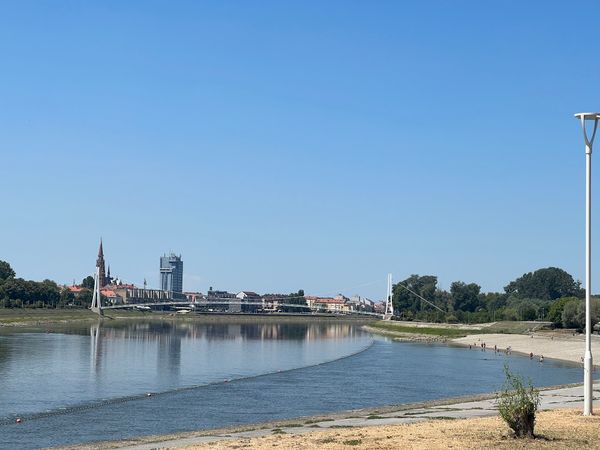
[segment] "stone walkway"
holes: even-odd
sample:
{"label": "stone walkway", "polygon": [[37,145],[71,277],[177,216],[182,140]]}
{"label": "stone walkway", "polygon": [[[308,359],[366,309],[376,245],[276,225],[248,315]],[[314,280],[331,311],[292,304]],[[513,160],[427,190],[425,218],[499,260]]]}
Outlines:
{"label": "stone walkway", "polygon": [[[289,434],[299,434],[313,432],[320,429],[358,427],[414,423],[438,418],[450,418],[459,419],[489,416],[498,414],[494,399],[460,402],[452,404],[439,404],[434,406],[405,409],[382,413],[348,412],[346,417],[331,419],[311,420],[307,418],[298,419],[296,423],[291,426],[282,425],[278,427],[261,428],[259,424],[257,430],[190,437],[184,437],[163,441],[159,440],[143,444],[118,447],[123,450],[145,450],[168,449],[218,441],[257,437],[270,435],[281,430]],[[564,408],[583,408],[583,386],[578,386],[541,391],[541,410]],[[600,408],[600,384],[594,384],[594,408]]]}

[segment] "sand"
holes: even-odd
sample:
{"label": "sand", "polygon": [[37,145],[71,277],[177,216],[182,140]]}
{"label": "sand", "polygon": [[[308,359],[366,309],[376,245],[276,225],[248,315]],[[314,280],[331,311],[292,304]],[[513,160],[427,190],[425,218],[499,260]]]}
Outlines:
{"label": "sand", "polygon": [[282,449],[438,449],[582,449],[600,449],[600,416],[583,417],[578,410],[563,410],[539,412],[536,429],[537,439],[516,439],[505,424],[497,417],[456,420],[443,419],[413,424],[326,430],[300,435],[274,434],[270,436],[250,439],[244,439],[183,447],[187,450],[198,449],[242,449],[253,450],[273,448]]}
{"label": "sand", "polygon": [[[512,334],[476,334],[454,339],[450,341],[462,345],[476,344],[479,345],[484,341],[486,345],[487,351],[493,351],[495,344],[498,349],[503,351],[510,346],[513,351],[526,354],[533,353],[537,359],[541,354],[546,358],[553,358],[577,363],[581,363],[581,357],[583,356],[585,345],[585,336],[577,333],[574,337],[572,334],[545,332],[541,332],[528,335]],[[600,337],[592,336],[592,349],[594,361],[600,364]]]}

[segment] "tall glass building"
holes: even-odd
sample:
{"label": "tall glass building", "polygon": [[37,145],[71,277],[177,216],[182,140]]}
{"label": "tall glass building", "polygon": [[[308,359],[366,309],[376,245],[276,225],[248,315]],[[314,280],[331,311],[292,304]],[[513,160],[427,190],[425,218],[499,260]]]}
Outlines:
{"label": "tall glass building", "polygon": [[160,285],[161,290],[182,293],[183,291],[183,262],[180,255],[178,256],[172,253],[169,255],[165,255],[160,258]]}

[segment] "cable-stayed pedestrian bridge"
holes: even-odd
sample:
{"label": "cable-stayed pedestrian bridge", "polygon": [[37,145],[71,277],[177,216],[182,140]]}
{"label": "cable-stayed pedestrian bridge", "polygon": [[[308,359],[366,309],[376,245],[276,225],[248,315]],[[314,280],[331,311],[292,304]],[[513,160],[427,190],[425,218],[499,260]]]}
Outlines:
{"label": "cable-stayed pedestrian bridge", "polygon": [[270,303],[259,301],[249,301],[227,298],[217,298],[209,300],[192,302],[179,300],[171,300],[147,302],[136,302],[114,305],[101,306],[101,310],[132,309],[137,309],[155,307],[168,306],[183,310],[202,312],[248,313],[277,313],[284,312],[313,314],[318,313],[332,313],[342,315],[350,315],[371,316],[381,318],[382,314],[372,312],[348,310],[336,311],[327,310],[319,307],[310,307],[304,304],[280,303]]}

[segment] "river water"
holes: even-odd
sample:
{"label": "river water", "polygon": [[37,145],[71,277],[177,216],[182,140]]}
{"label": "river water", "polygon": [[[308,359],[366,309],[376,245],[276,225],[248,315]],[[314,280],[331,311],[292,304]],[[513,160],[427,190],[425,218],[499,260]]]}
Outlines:
{"label": "river water", "polygon": [[[352,409],[435,399],[494,391],[502,385],[503,367],[507,362],[513,371],[531,378],[537,387],[578,382],[582,379],[581,369],[570,364],[547,360],[543,364],[526,358],[441,345],[394,342],[365,333],[356,322],[260,321],[233,323],[197,321],[138,321],[69,326],[47,330],[32,330],[0,334],[0,448],[25,449],[228,426]],[[15,423],[18,416],[23,423]]]}

